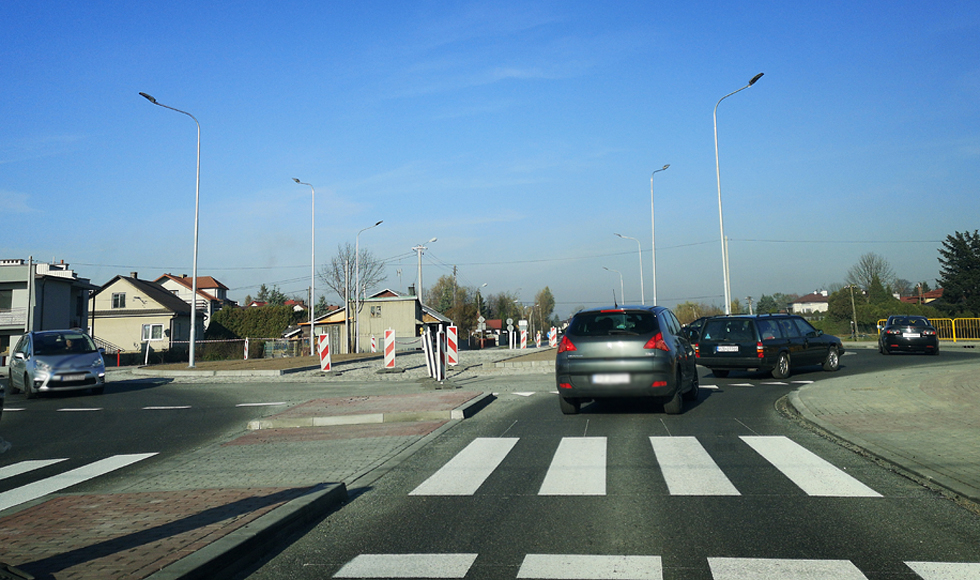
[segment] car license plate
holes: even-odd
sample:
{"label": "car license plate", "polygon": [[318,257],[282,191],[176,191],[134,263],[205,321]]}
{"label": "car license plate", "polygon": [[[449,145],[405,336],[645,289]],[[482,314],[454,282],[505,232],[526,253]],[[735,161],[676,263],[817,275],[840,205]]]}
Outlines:
{"label": "car license plate", "polygon": [[716,345],[716,352],[739,352],[739,346],[737,345]]}
{"label": "car license plate", "polygon": [[77,373],[75,374],[66,374],[60,376],[60,380],[65,381],[78,381],[85,380],[87,375],[84,373]]}
{"label": "car license plate", "polygon": [[628,384],[630,381],[630,375],[627,373],[611,373],[607,374],[594,374],[592,377],[592,384],[611,385]]}
{"label": "car license plate", "polygon": [[903,332],[903,337],[906,338],[919,338],[921,337],[920,333]]}

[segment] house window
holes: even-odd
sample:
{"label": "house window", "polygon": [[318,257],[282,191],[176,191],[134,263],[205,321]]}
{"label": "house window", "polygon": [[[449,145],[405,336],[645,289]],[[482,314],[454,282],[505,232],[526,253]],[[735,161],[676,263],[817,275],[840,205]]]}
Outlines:
{"label": "house window", "polygon": [[12,307],[13,290],[0,290],[0,310],[10,310]]}
{"label": "house window", "polygon": [[112,293],[112,309],[122,308],[126,308],[126,297],[125,293]]}
{"label": "house window", "polygon": [[142,327],[142,341],[161,340],[164,338],[163,333],[163,324],[144,324]]}
{"label": "house window", "polygon": [[370,312],[370,316],[373,318],[381,318],[382,316],[382,308],[379,304],[378,306],[371,306]]}

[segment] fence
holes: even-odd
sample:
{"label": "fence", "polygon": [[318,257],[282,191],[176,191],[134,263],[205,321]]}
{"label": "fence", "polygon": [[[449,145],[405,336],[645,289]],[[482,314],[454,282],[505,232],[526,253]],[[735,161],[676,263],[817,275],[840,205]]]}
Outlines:
{"label": "fence", "polygon": [[[980,340],[980,318],[959,318],[955,319],[943,318],[934,319],[930,317],[929,322],[937,329],[937,334],[940,340],[951,340],[955,342],[959,341]],[[878,322],[879,335],[881,329],[886,324],[886,319],[881,319]]]}

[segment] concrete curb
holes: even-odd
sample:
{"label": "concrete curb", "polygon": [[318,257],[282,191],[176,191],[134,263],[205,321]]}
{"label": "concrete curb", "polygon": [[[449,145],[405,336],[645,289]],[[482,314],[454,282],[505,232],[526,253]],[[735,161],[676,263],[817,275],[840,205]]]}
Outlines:
{"label": "concrete curb", "polygon": [[469,418],[493,400],[491,393],[483,393],[455,409],[442,411],[429,411],[397,412],[293,418],[250,421],[247,425],[247,430],[276,429],[343,425],[433,421],[445,421]]}
{"label": "concrete curb", "polygon": [[293,500],[214,542],[149,576],[146,580],[191,580],[220,577],[229,577],[255,561],[249,555],[261,552],[275,543],[283,536],[310,524],[319,519],[330,510],[348,500],[347,490],[344,483],[334,484],[323,484],[310,493]]}

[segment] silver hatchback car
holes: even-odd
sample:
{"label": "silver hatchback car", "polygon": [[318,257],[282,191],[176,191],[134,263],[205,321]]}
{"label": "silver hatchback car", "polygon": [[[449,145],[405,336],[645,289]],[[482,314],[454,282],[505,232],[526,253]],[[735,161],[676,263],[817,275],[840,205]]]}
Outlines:
{"label": "silver hatchback car", "polygon": [[9,365],[9,394],[24,392],[28,398],[35,398],[39,393],[90,389],[93,394],[102,394],[105,384],[105,368],[102,352],[88,335],[79,330],[51,330],[30,332],[22,336],[15,347]]}

